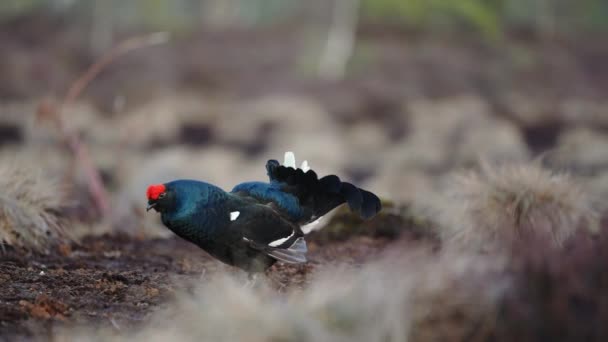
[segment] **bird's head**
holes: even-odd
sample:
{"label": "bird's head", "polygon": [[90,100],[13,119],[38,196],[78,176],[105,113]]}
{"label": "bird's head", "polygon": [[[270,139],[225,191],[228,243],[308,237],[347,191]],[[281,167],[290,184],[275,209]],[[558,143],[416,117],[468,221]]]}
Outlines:
{"label": "bird's head", "polygon": [[164,184],[156,184],[148,187],[147,192],[148,205],[146,210],[148,211],[152,209],[156,210],[158,212],[166,212],[170,210],[175,206],[176,200],[175,191],[170,187]]}
{"label": "bird's head", "polygon": [[210,201],[219,201],[223,199],[225,192],[219,188],[210,184],[193,180],[182,179],[172,181],[167,183],[148,186],[147,193],[148,205],[147,210],[153,209],[161,213],[180,213],[182,214],[191,213],[190,210],[194,210],[197,206],[205,206],[210,204]]}

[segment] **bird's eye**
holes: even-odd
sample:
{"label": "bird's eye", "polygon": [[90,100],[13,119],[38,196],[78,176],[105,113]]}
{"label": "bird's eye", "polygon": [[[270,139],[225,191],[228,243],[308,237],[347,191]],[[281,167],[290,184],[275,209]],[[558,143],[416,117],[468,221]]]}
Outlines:
{"label": "bird's eye", "polygon": [[162,192],[164,193],[159,194],[158,198],[161,199],[165,197],[166,195],[166,193]]}

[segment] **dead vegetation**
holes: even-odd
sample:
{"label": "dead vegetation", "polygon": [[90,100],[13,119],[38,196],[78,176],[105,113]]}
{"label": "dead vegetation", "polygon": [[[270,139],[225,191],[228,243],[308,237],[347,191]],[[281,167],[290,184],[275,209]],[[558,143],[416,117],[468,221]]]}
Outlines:
{"label": "dead vegetation", "polygon": [[449,180],[445,196],[436,202],[441,223],[440,234],[446,243],[456,243],[471,249],[493,249],[511,245],[517,241],[541,237],[550,241],[553,246],[562,246],[565,241],[581,229],[591,233],[596,232],[598,225],[598,216],[591,196],[582,185],[567,174],[552,171],[544,168],[538,163],[494,165],[483,162],[478,170],[461,173]]}
{"label": "dead vegetation", "polygon": [[50,246],[66,242],[68,237],[65,219],[62,215],[67,203],[65,194],[58,182],[44,175],[41,170],[36,170],[32,165],[6,160],[4,165],[0,165],[0,211],[0,240],[1,244],[42,252],[48,252]]}
{"label": "dead vegetation", "polygon": [[477,340],[484,341],[536,341],[546,339],[564,341],[604,341],[608,333],[603,324],[608,308],[605,293],[608,288],[605,276],[608,230],[604,227],[593,237],[581,231],[564,243],[567,248],[555,249],[551,241],[544,239],[520,239],[513,246],[515,253],[508,258],[501,254],[469,252],[444,246],[439,252],[404,240],[388,246],[385,253],[357,270],[350,267],[331,267],[313,276],[305,288],[292,288],[283,293],[263,281],[253,288],[243,287],[243,278],[220,274],[210,275],[188,292],[180,291],[169,306],[151,315],[144,324],[126,332],[114,328],[62,330],[55,335],[58,340],[110,341],[237,341],[412,341],[416,342]]}
{"label": "dead vegetation", "polygon": [[528,342],[541,340],[564,341],[603,341],[608,339],[608,330],[603,323],[608,319],[608,282],[605,271],[608,266],[608,228],[604,225],[600,232],[593,238],[587,234],[579,232],[566,243],[566,248],[559,250],[551,248],[548,242],[535,240],[521,241],[517,249],[518,256],[512,266],[517,271],[513,283],[514,287],[503,300],[493,341],[519,341]]}
{"label": "dead vegetation", "polygon": [[[502,275],[503,267],[501,261],[448,253],[437,256],[427,249],[416,248],[408,252],[393,250],[391,257],[379,262],[373,262],[360,270],[334,269],[316,276],[307,288],[280,293],[263,283],[252,289],[244,287],[241,280],[224,275],[212,276],[190,294],[181,294],[169,308],[154,315],[139,331],[118,335],[110,330],[71,332],[58,335],[68,339],[75,338],[86,341],[114,340],[155,341],[175,340],[184,341],[233,341],[237,340],[260,341],[431,341],[445,338],[468,337],[472,333],[486,336],[493,325],[486,326],[496,315],[497,301],[508,288],[508,279]],[[492,280],[492,286],[483,286],[488,280]],[[477,329],[480,323],[484,324],[483,330]]]}

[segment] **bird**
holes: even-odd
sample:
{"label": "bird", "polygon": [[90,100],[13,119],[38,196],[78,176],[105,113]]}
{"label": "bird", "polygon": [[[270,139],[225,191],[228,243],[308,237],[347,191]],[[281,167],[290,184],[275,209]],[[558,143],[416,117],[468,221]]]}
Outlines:
{"label": "bird", "polygon": [[159,213],[162,223],[178,236],[196,245],[221,262],[244,270],[251,277],[265,271],[278,261],[291,264],[307,263],[307,246],[302,226],[316,222],[321,217],[346,202],[350,209],[364,219],[372,219],[381,209],[381,200],[374,194],[342,180],[337,175],[329,175],[319,178],[306,161],[296,168],[294,152],[285,152],[283,165],[273,159],[267,161],[266,168],[269,182],[255,181],[240,183],[229,192],[207,182],[189,179],[180,179],[160,184],[150,185],[147,189],[147,211],[153,210]]}

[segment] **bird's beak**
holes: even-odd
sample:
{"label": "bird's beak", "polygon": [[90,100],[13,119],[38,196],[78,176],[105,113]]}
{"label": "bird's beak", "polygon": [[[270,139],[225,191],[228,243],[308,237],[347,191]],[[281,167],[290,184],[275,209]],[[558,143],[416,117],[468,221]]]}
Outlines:
{"label": "bird's beak", "polygon": [[152,202],[154,203],[149,203],[146,209],[146,211],[149,211],[155,207],[156,207],[157,203],[158,202]]}

